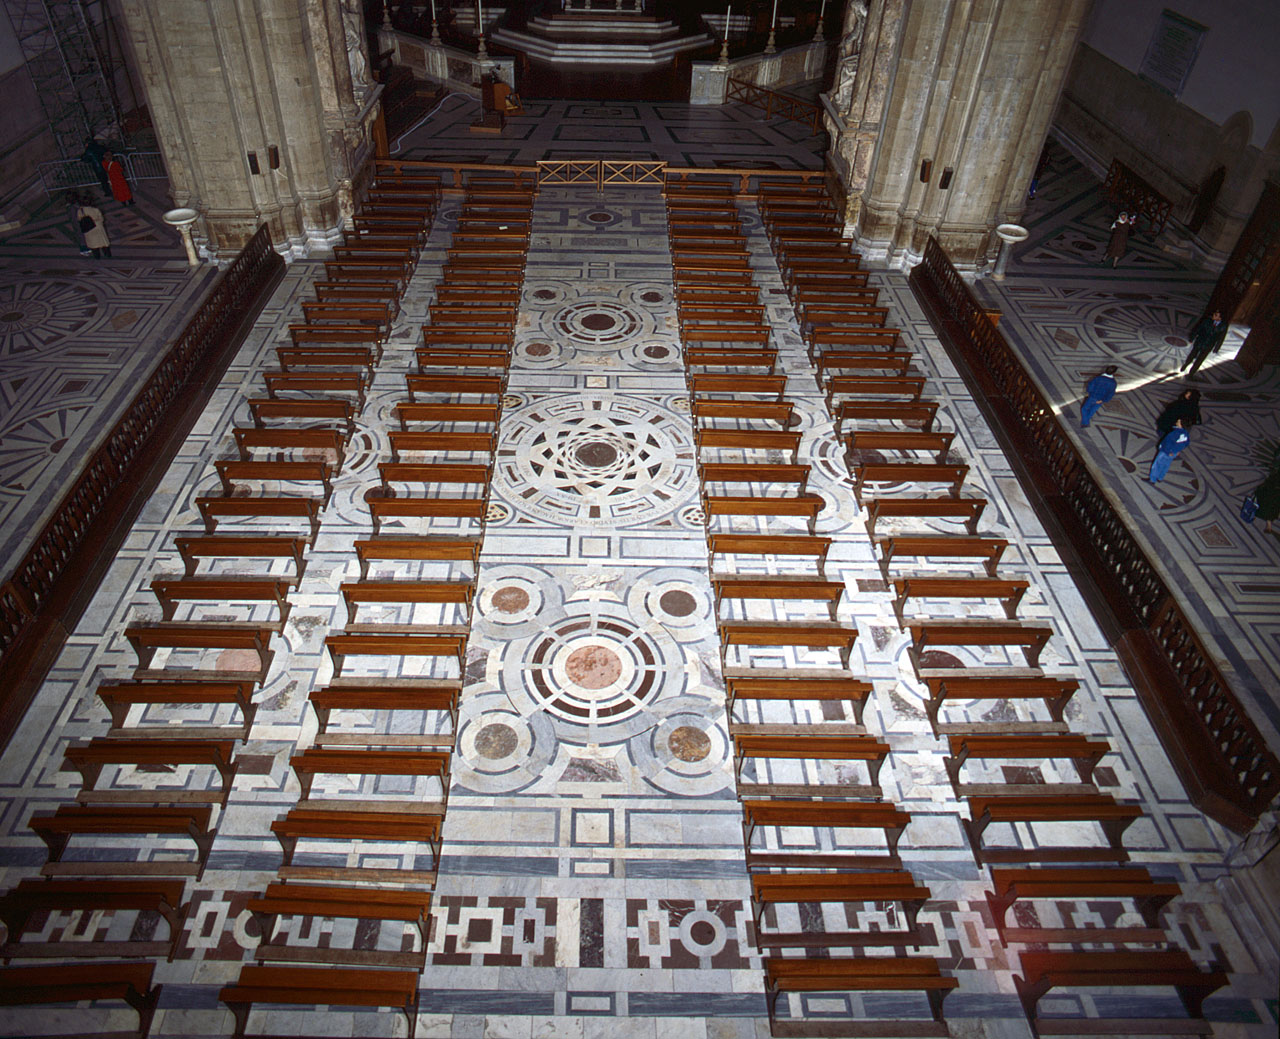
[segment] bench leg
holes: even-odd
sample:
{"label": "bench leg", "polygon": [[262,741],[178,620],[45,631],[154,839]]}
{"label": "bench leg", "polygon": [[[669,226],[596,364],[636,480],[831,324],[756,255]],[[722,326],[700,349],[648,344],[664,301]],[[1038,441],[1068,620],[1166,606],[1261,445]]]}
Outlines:
{"label": "bench leg", "polygon": [[162,986],[157,984],[150,987],[146,993],[140,992],[130,984],[123,999],[139,1013],[139,1036],[148,1036],[157,1005]]}
{"label": "bench leg", "polygon": [[244,1036],[251,1007],[249,1003],[235,1003],[227,1002],[226,1006],[233,1015],[235,1023],[232,1039],[240,1039]]}
{"label": "bench leg", "polygon": [[926,993],[929,1003],[932,1015],[935,1020],[940,1022],[944,1020],[942,1011],[943,1001],[945,997],[950,990],[940,989],[927,989]]}
{"label": "bench leg", "polygon": [[1013,980],[1018,997],[1028,1021],[1034,1023],[1036,1016],[1036,1009],[1039,999],[1051,989],[1051,985],[1046,979],[1041,979],[1035,982],[1028,982],[1019,975],[1014,975]]}

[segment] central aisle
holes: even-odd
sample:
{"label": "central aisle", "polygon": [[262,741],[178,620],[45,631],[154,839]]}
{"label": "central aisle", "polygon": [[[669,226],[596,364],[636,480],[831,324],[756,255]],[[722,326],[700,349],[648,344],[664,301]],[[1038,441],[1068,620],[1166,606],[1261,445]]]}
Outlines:
{"label": "central aisle", "polygon": [[759,963],[749,936],[749,896],[712,611],[687,394],[680,361],[662,197],[638,187],[603,196],[589,189],[542,189],[537,198],[512,369],[503,414],[470,649],[437,902],[447,913],[435,932],[421,1011],[449,1014],[607,1016],[615,1029],[625,1017],[755,1018],[764,1014]]}

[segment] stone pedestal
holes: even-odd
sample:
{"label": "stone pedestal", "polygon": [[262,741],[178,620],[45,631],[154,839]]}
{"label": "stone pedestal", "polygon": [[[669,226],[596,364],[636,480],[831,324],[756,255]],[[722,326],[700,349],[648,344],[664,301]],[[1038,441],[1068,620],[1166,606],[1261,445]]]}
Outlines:
{"label": "stone pedestal", "polygon": [[188,208],[177,208],[164,213],[162,218],[166,224],[174,227],[179,231],[187,256],[189,265],[198,266],[201,262],[196,250],[192,235],[192,227],[198,218],[198,214],[196,210]]}
{"label": "stone pedestal", "polygon": [[1029,232],[1026,228],[1017,224],[1005,223],[997,226],[995,230],[1001,244],[993,275],[996,280],[1004,280],[1010,257],[1014,247],[1028,238]]}

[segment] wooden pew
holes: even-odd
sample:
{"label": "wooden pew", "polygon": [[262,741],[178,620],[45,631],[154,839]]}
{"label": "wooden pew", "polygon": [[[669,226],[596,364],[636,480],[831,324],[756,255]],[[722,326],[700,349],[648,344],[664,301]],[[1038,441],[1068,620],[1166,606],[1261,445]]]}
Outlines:
{"label": "wooden pew", "polygon": [[715,572],[714,562],[716,554],[742,554],[789,557],[813,556],[819,578],[825,579],[825,564],[833,539],[827,537],[796,535],[774,535],[709,533],[708,538],[708,571]]}
{"label": "wooden pew", "polygon": [[704,462],[699,464],[700,487],[705,492],[708,484],[737,485],[755,485],[782,484],[793,488],[798,495],[805,493],[812,468],[806,464],[764,462],[744,463],[731,462],[727,463]]}
{"label": "wooden pew", "polygon": [[1110,744],[1104,740],[1094,740],[1072,733],[1029,733],[1004,732],[1000,733],[953,733],[948,736],[950,755],[943,762],[953,786],[960,787],[960,774],[965,763],[972,759],[1018,760],[1047,761],[1057,759],[1070,759],[1079,771],[1081,783],[1091,784],[1094,769],[1100,760],[1112,751]]}
{"label": "wooden pew", "polygon": [[320,505],[327,506],[332,493],[333,466],[323,462],[289,461],[283,462],[263,461],[215,460],[214,465],[222,484],[224,497],[234,497],[235,483],[256,482],[295,482],[320,484],[323,494]]}
{"label": "wooden pew", "polygon": [[347,624],[354,624],[361,603],[422,603],[460,606],[466,622],[470,622],[475,586],[474,581],[362,580],[358,582],[344,582],[339,588],[347,608]]}
{"label": "wooden pew", "polygon": [[325,348],[301,349],[281,346],[275,348],[275,354],[282,370],[290,372],[300,369],[320,368],[325,369],[354,370],[370,374],[378,363],[373,350],[367,348],[353,349]]}
{"label": "wooden pew", "polygon": [[[735,779],[741,786],[743,765],[748,758],[766,758],[797,760],[861,761],[867,763],[870,787],[877,787],[881,767],[890,750],[889,745],[868,735],[823,735],[806,732],[801,734],[773,733],[733,732]],[[840,788],[847,793],[846,784],[843,780]]]}
{"label": "wooden pew", "polygon": [[945,619],[914,620],[908,623],[907,628],[913,640],[911,651],[913,659],[918,662],[925,652],[937,646],[1008,646],[1022,649],[1028,667],[1038,668],[1040,653],[1054,633],[1053,628],[1014,621],[964,618],[955,620]]}
{"label": "wooden pew", "polygon": [[355,409],[359,412],[363,407],[370,380],[364,372],[304,372],[268,371],[262,373],[269,398],[278,399],[285,392],[333,394],[350,393],[355,395]]}
{"label": "wooden pew", "polygon": [[502,403],[481,403],[437,402],[423,403],[399,402],[394,405],[394,412],[402,430],[407,431],[410,423],[447,424],[494,425],[501,420]]}
{"label": "wooden pew", "polygon": [[455,734],[458,728],[458,703],[462,684],[461,680],[441,679],[392,678],[367,680],[340,679],[320,689],[313,689],[308,698],[317,718],[319,735],[326,735],[333,710],[368,712],[406,710],[420,712],[444,712],[449,715]]}
{"label": "wooden pew", "polygon": [[842,375],[829,377],[827,381],[827,395],[829,411],[834,409],[835,398],[846,396],[865,397],[869,396],[886,397],[900,397],[913,404],[918,402],[928,379],[923,376],[902,376],[894,377]]}
{"label": "wooden pew", "polygon": [[[750,858],[752,851],[752,837],[759,827],[851,828],[881,830],[887,842],[889,856],[896,858],[900,836],[910,821],[910,815],[891,803],[876,801],[830,801],[773,799],[767,800],[742,800],[744,815],[744,841]],[[814,855],[815,864],[821,863],[821,856]]]}
{"label": "wooden pew", "polygon": [[509,349],[447,349],[436,347],[422,347],[415,350],[416,359],[420,369],[426,371],[435,368],[494,368],[505,372],[510,368],[511,358]]}
{"label": "wooden pew", "polygon": [[125,629],[125,636],[137,654],[141,669],[148,668],[156,650],[160,648],[211,650],[240,650],[257,654],[262,675],[269,670],[273,652],[269,647],[271,636],[278,631],[278,625],[266,625],[247,622],[162,622],[131,625]]}
{"label": "wooden pew", "polygon": [[[1010,930],[1007,925],[1007,911],[1021,900],[1072,900],[1087,901],[1121,899],[1132,899],[1147,928],[1159,929],[1159,916],[1164,907],[1182,892],[1178,883],[1154,881],[1146,867],[1103,866],[1099,867],[1016,868],[992,868],[990,872],[993,888],[985,897],[996,925],[1003,935]],[[1107,930],[1089,928],[1079,930],[1106,939]]]}
{"label": "wooden pew", "polygon": [[[971,849],[978,864],[1041,862],[1125,862],[1129,857],[1122,845],[1123,833],[1132,822],[1144,815],[1140,805],[1118,803],[1108,794],[977,795],[968,797],[972,820],[961,820],[970,839]],[[1040,844],[1032,848],[983,848],[984,831],[993,823],[1054,824],[1064,822],[1093,822],[1099,824],[1107,843],[1106,847],[1066,847]]]}
{"label": "wooden pew", "polygon": [[941,483],[949,486],[952,497],[958,497],[970,468],[966,465],[931,463],[876,463],[857,463],[851,467],[851,474],[854,478],[854,494],[860,505],[865,487],[868,483]]}
{"label": "wooden pew", "polygon": [[689,390],[692,398],[708,399],[708,395],[717,393],[734,395],[747,394],[757,394],[771,397],[778,403],[783,403],[787,377],[780,375],[764,375],[696,373],[690,375],[688,379]]}
{"label": "wooden pew", "polygon": [[825,604],[831,620],[836,622],[839,606],[845,593],[844,582],[819,580],[804,577],[767,575],[713,576],[714,610],[717,618],[720,614],[720,608],[725,599],[749,599],[773,601],[811,601]]}
{"label": "wooden pew", "polygon": [[721,641],[721,659],[724,666],[728,651],[732,646],[751,647],[803,646],[812,649],[831,649],[837,652],[844,670],[849,668],[852,650],[858,634],[857,626],[826,622],[809,621],[797,622],[752,621],[729,621],[717,619],[717,627]]}
{"label": "wooden pew", "polygon": [[395,318],[392,299],[362,300],[319,300],[303,300],[302,307],[308,325],[332,322],[342,325],[370,325],[381,328],[384,342],[386,333]]}
{"label": "wooden pew", "polygon": [[809,493],[785,496],[755,496],[711,495],[703,493],[701,497],[704,516],[708,525],[714,517],[739,515],[752,516],[775,516],[796,517],[804,519],[811,535],[816,532],[817,517],[825,506],[825,500],[820,495]]}
{"label": "wooden pew", "polygon": [[945,462],[955,435],[953,432],[925,432],[914,430],[866,430],[849,432],[846,436],[847,446],[850,453],[863,451],[892,452],[907,454],[918,452],[928,453],[934,456],[934,461],[940,464]]}
{"label": "wooden pew", "polygon": [[[297,946],[274,945],[271,941],[278,916],[291,916],[390,921],[413,925],[417,929],[421,942],[418,956],[424,961],[429,940],[431,892],[424,890],[401,890],[379,889],[368,886],[350,886],[284,883],[277,882],[268,885],[262,894],[249,900],[245,907],[259,925],[261,940],[254,953],[259,962],[269,956],[289,953],[291,958],[308,955]],[[316,950],[321,956],[326,950]]]}
{"label": "wooden pew", "polygon": [[66,964],[19,967],[6,966],[0,973],[0,1006],[14,1007],[121,1000],[137,1011],[139,1024],[136,1033],[125,1033],[143,1039],[148,1036],[162,987],[151,983],[156,964],[149,962],[96,963],[91,966],[77,964],[70,969]]}
{"label": "wooden pew", "polygon": [[[210,824],[212,805],[151,806],[99,805],[72,804],[61,806],[52,812],[36,812],[27,824],[46,845],[50,861],[59,862],[71,837],[77,835],[114,835],[170,837],[187,836],[195,843],[198,853],[195,875],[198,879],[202,876],[216,833]],[[174,867],[185,867],[187,863],[174,863]]]}
{"label": "wooden pew", "polygon": [[[442,788],[441,805],[447,805],[450,754],[444,751],[319,748],[311,747],[290,758],[290,765],[300,783],[302,798],[310,800],[314,777],[319,774],[432,777],[439,780]],[[414,796],[415,803],[422,807],[421,799]]]}
{"label": "wooden pew", "polygon": [[284,1004],[310,1008],[316,1006],[354,1006],[401,1010],[409,1021],[407,1035],[415,1036],[419,999],[419,973],[414,970],[375,970],[332,967],[314,967],[245,965],[241,969],[237,982],[220,989],[219,1000],[227,1005],[235,1020],[233,1039],[243,1039],[253,1005],[257,1003]]}
{"label": "wooden pew", "polygon": [[[790,425],[795,417],[794,404],[789,401],[763,401],[751,399],[727,399],[694,397],[690,403],[691,416],[697,421],[720,418],[725,418],[743,421],[760,420],[776,423],[784,428]],[[776,378],[771,376],[758,377],[754,378]]]}
{"label": "wooden pew", "polygon": [[792,464],[796,464],[802,437],[801,432],[751,429],[725,429],[698,427],[694,432],[696,448],[700,455],[705,450],[734,449],[744,451],[777,451],[789,456]]}
{"label": "wooden pew", "polygon": [[414,632],[404,633],[400,631],[340,633],[326,636],[325,645],[331,656],[334,676],[341,675],[346,658],[353,655],[384,656],[407,656],[437,658],[453,658],[461,668],[465,667],[467,636],[465,631],[443,630],[432,633]]}
{"label": "wooden pew", "polygon": [[497,432],[482,433],[450,430],[435,432],[388,430],[387,434],[391,445],[391,455],[393,462],[399,462],[405,452],[437,454],[443,453],[492,454],[497,450]]}
{"label": "wooden pew", "polygon": [[893,580],[893,586],[895,591],[894,610],[900,625],[905,627],[907,620],[905,613],[906,605],[911,598],[984,599],[998,599],[1001,603],[1007,618],[1015,619],[1019,604],[1029,587],[1029,581],[1019,579],[910,577]]}
{"label": "wooden pew", "polygon": [[465,326],[460,325],[439,327],[429,325],[422,328],[422,339],[426,347],[440,346],[456,348],[461,347],[481,347],[491,349],[502,348],[510,351],[514,344],[514,330],[489,327],[479,325]]}
{"label": "wooden pew", "polygon": [[685,347],[683,352],[686,367],[763,368],[771,376],[776,366],[778,354],[776,349],[756,349],[701,347]]}
{"label": "wooden pew", "polygon": [[363,496],[370,513],[374,534],[378,536],[384,523],[394,519],[465,519],[477,522],[483,527],[488,507],[487,497],[399,497],[385,496],[381,488],[371,488]]}
{"label": "wooden pew", "polygon": [[[116,681],[99,683],[95,691],[110,714],[113,728],[120,729],[124,727],[130,708],[136,705],[164,704],[206,706],[216,704],[234,704],[240,710],[243,721],[243,738],[247,740],[258,706],[252,702],[253,683],[249,682],[150,682]],[[175,731],[180,731],[182,727],[174,725]]]}
{"label": "wooden pew", "polygon": [[1037,1008],[1039,1000],[1053,990],[1065,988],[1120,988],[1130,1000],[1138,988],[1163,987],[1175,989],[1187,1013],[1187,1018],[1159,1020],[1123,1018],[1089,1019],[1091,1034],[1213,1035],[1213,1028],[1203,1017],[1203,1001],[1230,981],[1225,972],[1198,968],[1183,948],[1134,951],[1053,952],[1027,950],[1020,953],[1021,973],[1014,975],[1014,986],[1035,1035],[1078,1034],[1082,1023],[1075,1018],[1039,1017]]}
{"label": "wooden pew", "polygon": [[168,577],[153,579],[149,587],[161,605],[163,621],[173,621],[179,601],[198,601],[223,603],[240,602],[272,602],[277,606],[281,623],[289,618],[290,606],[287,596],[294,586],[294,581],[290,579],[269,577],[234,576]]}
{"label": "wooden pew", "polygon": [[318,301],[326,302],[384,302],[394,319],[399,313],[400,287],[392,281],[383,282],[369,281],[337,281],[319,280],[312,284]]}
{"label": "wooden pew", "polygon": [[295,563],[295,579],[300,580],[305,570],[307,539],[281,535],[197,535],[175,537],[175,546],[184,563],[186,576],[194,576],[200,559],[289,558]]}
{"label": "wooden pew", "polygon": [[319,531],[319,512],[322,501],[313,498],[293,496],[281,497],[243,497],[197,496],[196,504],[204,523],[206,532],[211,535],[215,533],[219,519],[227,517],[263,517],[301,519],[307,523],[310,531],[309,542],[313,542]]}
{"label": "wooden pew", "polygon": [[495,306],[518,307],[520,299],[520,290],[518,286],[509,286],[499,283],[495,284],[483,283],[471,285],[461,285],[456,283],[447,283],[442,281],[435,286],[435,298],[441,305],[456,306],[464,306],[474,302]]}
{"label": "wooden pew", "polygon": [[[751,875],[753,920],[757,936],[772,946],[785,936],[764,931],[764,913],[772,905],[802,903],[869,903],[896,902],[902,905],[908,933],[916,930],[919,911],[931,897],[930,889],[916,883],[909,871],[898,870],[858,873],[819,872],[755,873]],[[876,932],[887,935],[893,932]]]}
{"label": "wooden pew", "polygon": [[361,580],[367,578],[370,563],[383,560],[454,561],[466,561],[470,563],[474,574],[478,569],[478,563],[482,542],[482,538],[461,536],[417,536],[413,537],[377,537],[370,539],[356,539],[354,546],[360,569]]}
{"label": "wooden pew", "polygon": [[[943,1018],[942,1005],[946,994],[958,987],[957,979],[941,975],[937,959],[929,957],[861,957],[832,957],[823,959],[769,957],[765,959],[766,989],[771,1021],[775,1018],[779,996],[785,992],[832,992],[855,991],[882,992],[923,991],[928,999],[932,1020],[911,1019],[882,1022],[860,1018],[855,1024],[866,1034],[876,1035],[949,1036],[950,1032]],[[880,1030],[865,1031],[874,1025]]]}
{"label": "wooden pew", "polygon": [[854,371],[887,370],[895,373],[897,377],[905,377],[912,361],[913,355],[908,351],[890,349],[886,351],[875,350],[863,351],[827,350],[816,358],[817,379],[820,385],[835,371]]}
{"label": "wooden pew", "polygon": [[879,520],[883,518],[947,518],[961,520],[970,536],[976,534],[979,521],[987,503],[987,499],[949,497],[927,498],[915,498],[882,497],[868,500],[864,505],[867,515],[866,523],[869,536],[874,537]]}
{"label": "wooden pew", "polygon": [[[217,770],[222,782],[221,797],[213,799],[225,805],[235,779],[237,767],[234,757],[234,741],[202,738],[190,739],[149,736],[138,738],[110,736],[70,744],[64,749],[65,764],[80,773],[83,791],[94,791],[104,766],[129,765],[141,768],[166,769],[187,765],[207,766]],[[155,801],[165,801],[163,791],[155,790]]]}
{"label": "wooden pew", "polygon": [[354,408],[350,400],[331,398],[280,399],[276,398],[249,398],[248,402],[254,426],[263,427],[270,421],[279,419],[290,420],[299,419],[311,422],[323,422],[337,427],[348,437],[354,430]]}
{"label": "wooden pew", "polygon": [[345,450],[347,438],[342,431],[333,429],[234,427],[233,433],[241,461],[251,461],[255,450],[278,452],[300,451],[313,453],[332,452],[334,475],[338,475],[345,460]]}
{"label": "wooden pew", "polygon": [[1059,723],[1063,721],[1065,707],[1080,685],[1077,680],[1041,677],[994,677],[982,678],[957,676],[953,677],[928,677],[925,681],[930,693],[925,708],[936,730],[939,710],[947,700],[1015,700],[1034,699],[1043,701],[1054,721]]}
{"label": "wooden pew", "polygon": [[835,404],[834,395],[829,393],[827,399],[828,410],[836,416],[836,435],[842,435],[847,421],[891,421],[903,423],[919,422],[921,431],[928,432],[932,430],[939,403],[935,401],[899,402],[877,401],[845,401]]}
{"label": "wooden pew", "polygon": [[438,864],[443,816],[434,813],[347,809],[295,807],[272,822],[269,827],[281,845],[284,866],[292,865],[299,839],[314,839],[334,843],[344,843],[360,841],[379,841],[400,844],[410,842],[427,844],[432,850],[433,869]]}
{"label": "wooden pew", "polygon": [[812,700],[826,702],[847,702],[853,705],[855,723],[861,725],[866,701],[873,691],[872,683],[846,677],[806,677],[801,675],[763,676],[730,674],[725,676],[727,700],[727,711],[731,714],[735,703],[740,699],[780,701]]}
{"label": "wooden pew", "polygon": [[[169,940],[164,954],[171,962],[181,937],[188,905],[183,898],[186,881],[156,877],[143,879],[71,878],[25,878],[0,898],[0,920],[4,921],[7,931],[5,958],[30,956],[54,947],[61,956],[147,955],[150,942],[118,941],[93,941],[82,950],[69,942],[50,945],[20,942],[32,915],[43,913],[120,912],[154,913],[167,921]],[[78,971],[91,976],[94,968],[78,964]]]}

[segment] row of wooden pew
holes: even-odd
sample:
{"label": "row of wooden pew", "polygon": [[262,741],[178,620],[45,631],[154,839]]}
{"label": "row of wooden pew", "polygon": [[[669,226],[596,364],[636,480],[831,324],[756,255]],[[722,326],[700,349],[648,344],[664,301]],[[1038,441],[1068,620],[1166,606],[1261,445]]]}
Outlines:
{"label": "row of wooden pew", "polygon": [[[808,489],[810,466],[799,462],[800,437],[794,403],[786,397],[786,377],[773,371],[777,353],[731,186],[706,179],[667,185],[666,195],[677,304],[693,415],[711,574],[739,796],[742,803],[756,942],[765,954],[766,988],[772,1028],[777,1035],[811,1034],[834,1023],[777,1013],[779,1001],[824,992],[921,990],[930,1008],[930,1020],[908,1022],[915,1034],[945,1034],[941,1000],[954,984],[929,957],[837,955],[833,951],[918,945],[918,913],[930,892],[903,869],[896,846],[911,816],[882,799],[879,774],[890,748],[863,726],[863,710],[873,687],[852,672],[857,628],[839,619],[846,586],[825,576],[831,539],[815,533],[826,500]],[[810,905],[845,921],[858,921],[857,908],[869,903],[886,906],[898,929],[803,926]],[[822,835],[813,850],[786,851],[781,832],[799,826]],[[850,832],[881,833],[884,849],[847,850]],[[801,666],[805,651],[825,654],[839,666]],[[752,618],[761,604],[784,620]],[[808,721],[816,704],[822,721]],[[831,721],[849,711],[853,720]]]}
{"label": "row of wooden pew", "polygon": [[[313,746],[292,760],[305,800],[272,825],[286,853],[278,881],[250,906],[255,915],[347,915],[411,925],[417,930],[416,952],[343,950],[334,969],[247,967],[221,997],[236,1014],[239,1035],[254,1002],[372,1006],[405,1011],[414,1034],[420,972],[425,965],[431,896],[439,857],[458,711],[502,398],[527,247],[532,193],[520,183],[488,179],[469,183],[416,357],[418,371],[406,374],[407,398],[392,405],[391,460],[378,464],[378,483],[364,492],[373,536],[356,541],[360,580],[342,585],[347,625],[325,638],[335,677],[310,697],[320,727]],[[298,863],[294,856],[299,837],[416,844],[430,849],[426,870],[414,860],[389,869],[380,855],[369,866],[339,867]],[[311,797],[314,774],[412,777],[414,796],[343,798],[333,802]],[[343,675],[349,658],[396,659],[391,678]],[[334,710],[381,720],[383,729],[334,732],[330,724]],[[404,610],[410,624],[362,620],[362,610]],[[420,720],[420,729],[386,731],[394,714],[403,719],[408,711]],[[421,782],[438,787],[438,799],[418,791]],[[331,956],[332,950],[306,950],[307,959]],[[334,887],[336,880],[360,887]]]}
{"label": "row of wooden pew", "polygon": [[[202,877],[237,773],[236,745],[249,737],[258,707],[256,697],[273,663],[272,639],[282,632],[350,438],[415,257],[429,229],[439,193],[434,185],[409,191],[381,185],[363,208],[345,245],[338,248],[313,301],[304,305],[306,322],[289,326],[289,341],[276,349],[280,369],[264,373],[264,393],[244,401],[248,422],[233,429],[233,457],[214,461],[219,491],[195,499],[204,532],[178,535],[174,545],[183,570],[157,576],[150,583],[161,619],[132,623],[123,632],[139,661],[131,677],[101,681],[95,690],[111,721],[108,734],[65,747],[65,766],[78,772],[83,782],[75,803],[33,815],[29,824],[50,852],[41,877],[22,881],[0,898],[0,916],[7,925],[5,959],[94,957],[83,963],[8,968],[0,973],[0,1004],[121,1000],[138,1010],[138,1035],[148,1033],[161,988],[152,982],[155,956],[174,958],[187,915],[186,881]],[[167,923],[166,941],[25,942],[32,921],[79,912],[106,913],[109,934],[131,935],[127,922],[155,912]],[[89,846],[73,861],[63,860],[69,845],[102,836],[139,843],[142,850],[123,860],[106,858]],[[294,758],[294,770],[307,784],[313,772],[334,766],[307,754]],[[245,612],[243,620],[205,619],[212,610]],[[176,840],[191,840],[196,859],[182,856]],[[174,775],[189,786],[163,782]],[[113,955],[132,962],[102,962]]]}
{"label": "row of wooden pew", "polygon": [[[1227,980],[1221,972],[1199,970],[1184,949],[1170,946],[1157,918],[1162,907],[1178,894],[1178,885],[1155,880],[1144,868],[1117,865],[1128,860],[1121,837],[1142,810],[1099,791],[1092,780],[1109,743],[1071,732],[1064,713],[1078,682],[1043,670],[1039,657],[1054,633],[1049,625],[1017,619],[1029,582],[999,573],[1007,541],[980,533],[987,500],[965,492],[969,468],[951,457],[952,434],[935,428],[937,403],[923,399],[925,378],[913,371],[911,353],[846,254],[834,205],[820,190],[799,186],[761,190],[758,205],[818,377],[845,445],[853,489],[864,512],[899,624],[910,636],[909,657],[918,678],[928,690],[927,712],[936,734],[947,742],[946,772],[957,795],[968,803],[971,818],[963,821],[977,863],[992,866],[988,902],[995,927],[1004,942],[1018,947],[1021,972],[1013,979],[1029,1023],[1037,1035],[1075,1030],[1080,1023],[1039,1015],[1038,1000],[1059,988],[1162,986],[1177,990],[1189,1019],[1135,1023],[1145,1033],[1193,1034],[1210,1030],[1202,1015],[1203,1000]],[[1142,927],[1009,927],[1006,914],[1015,905],[1022,921],[1047,903],[1130,900],[1142,918]],[[971,769],[988,762],[1046,763],[1071,762],[1079,782],[975,782]],[[1003,719],[1043,704],[1049,720],[948,721],[950,705],[1009,705]],[[1053,843],[1051,828],[1061,823],[1092,825],[1103,841],[1086,845]],[[955,654],[974,649],[1003,660],[966,667]],[[1132,1021],[1088,1021],[1092,1033],[1134,1028]],[[1013,830],[1016,845],[986,843],[993,830]],[[984,604],[977,607],[977,616],[960,608],[963,603]],[[962,532],[938,533],[938,526],[958,526]]]}

